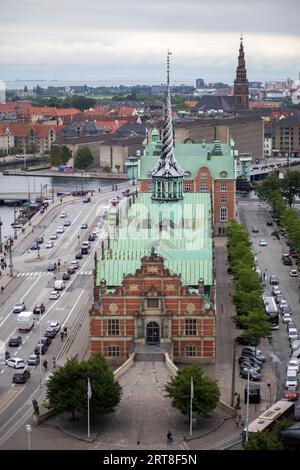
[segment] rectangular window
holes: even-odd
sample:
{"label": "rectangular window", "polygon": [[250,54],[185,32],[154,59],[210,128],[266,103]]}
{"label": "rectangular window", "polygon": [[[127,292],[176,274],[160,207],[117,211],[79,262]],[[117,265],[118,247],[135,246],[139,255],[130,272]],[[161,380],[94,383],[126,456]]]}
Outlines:
{"label": "rectangular window", "polygon": [[120,335],[120,327],[119,323],[120,323],[118,319],[109,319],[108,322],[108,336],[116,336]]}
{"label": "rectangular window", "polygon": [[208,184],[204,183],[206,184],[202,183],[204,184],[200,184],[200,191],[208,191]]}
{"label": "rectangular window", "polygon": [[150,308],[158,308],[159,306],[159,299],[147,299],[147,307]]}
{"label": "rectangular window", "polygon": [[188,336],[195,336],[196,334],[196,319],[186,319],[185,322],[185,335]]}
{"label": "rectangular window", "polygon": [[206,172],[202,172],[204,173],[200,173],[200,178],[203,179],[207,179],[208,175]]}
{"label": "rectangular window", "polygon": [[224,204],[228,203],[227,202],[227,196],[226,195],[222,195],[220,199],[220,202]]}
{"label": "rectangular window", "polygon": [[222,207],[220,210],[220,221],[222,222],[226,222],[228,221],[227,208]]}
{"label": "rectangular window", "polygon": [[191,184],[184,184],[183,188],[184,192],[191,192]]}
{"label": "rectangular window", "polygon": [[191,357],[196,356],[196,347],[193,345],[188,345],[190,346],[186,346],[186,356],[187,356]]}
{"label": "rectangular window", "polygon": [[227,192],[227,184],[223,183],[221,185],[221,191],[225,192],[226,190]]}
{"label": "rectangular window", "polygon": [[116,357],[120,356],[120,348],[117,346],[109,346],[108,351],[108,356],[111,357]]}

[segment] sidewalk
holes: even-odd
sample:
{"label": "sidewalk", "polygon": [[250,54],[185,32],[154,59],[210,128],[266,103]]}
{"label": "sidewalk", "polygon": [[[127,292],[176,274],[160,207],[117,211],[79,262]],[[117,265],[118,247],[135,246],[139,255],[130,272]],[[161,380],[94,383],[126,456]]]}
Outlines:
{"label": "sidewalk", "polygon": [[[236,328],[231,318],[235,313],[235,309],[232,298],[234,292],[233,279],[227,272],[228,265],[227,258],[227,247],[226,249],[227,238],[215,237],[215,244],[216,275],[217,285],[216,295],[217,299],[217,359],[215,369],[215,376],[218,381],[221,393],[221,399],[227,404],[231,406],[233,350],[234,338],[243,332]],[[257,405],[249,404],[249,418],[251,422],[254,419],[274,403],[277,389],[277,385],[267,340],[262,338],[260,348],[267,359],[263,369],[263,377],[262,381],[256,383],[260,385],[261,403]],[[241,408],[238,413],[244,418],[246,415],[246,405],[244,402],[244,391],[248,381],[239,377],[239,371],[238,358],[243,346],[237,346],[236,350],[235,367],[235,383],[234,392],[240,395],[240,404]],[[237,395],[234,395],[234,405],[235,407]]]}

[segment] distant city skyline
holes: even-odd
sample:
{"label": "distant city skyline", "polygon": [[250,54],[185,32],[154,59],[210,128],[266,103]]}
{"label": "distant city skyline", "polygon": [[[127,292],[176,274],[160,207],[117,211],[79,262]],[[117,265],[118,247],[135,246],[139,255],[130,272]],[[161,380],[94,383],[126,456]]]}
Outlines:
{"label": "distant city skyline", "polygon": [[300,5],[298,0],[287,0],[283,5],[281,1],[254,0],[247,3],[236,0],[221,1],[193,0],[179,1],[153,0],[149,2],[141,0],[131,0],[130,5],[120,0],[88,0],[83,3],[78,0],[45,0],[41,2],[16,0],[5,5],[1,12],[0,22],[2,34],[0,48],[1,79],[5,81],[34,79],[79,81],[98,80],[118,84],[138,83],[157,84],[164,82],[166,49],[170,48],[173,52],[171,77],[173,82],[191,84],[199,77],[207,81],[224,81],[231,84],[234,80],[241,31],[244,37],[247,74],[249,81],[267,81],[284,80],[288,77],[298,80],[300,68],[300,34],[298,24]]}

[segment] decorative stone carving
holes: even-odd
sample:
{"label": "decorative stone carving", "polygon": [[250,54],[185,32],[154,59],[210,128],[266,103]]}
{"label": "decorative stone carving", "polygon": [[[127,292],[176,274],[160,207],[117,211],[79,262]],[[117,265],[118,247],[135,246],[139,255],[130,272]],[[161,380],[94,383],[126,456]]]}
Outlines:
{"label": "decorative stone carving", "polygon": [[115,314],[117,312],[118,308],[118,306],[114,303],[113,303],[109,305],[109,311],[113,314]]}
{"label": "decorative stone carving", "polygon": [[193,303],[189,303],[186,308],[186,309],[188,313],[192,313],[194,312],[196,308],[194,304]]}

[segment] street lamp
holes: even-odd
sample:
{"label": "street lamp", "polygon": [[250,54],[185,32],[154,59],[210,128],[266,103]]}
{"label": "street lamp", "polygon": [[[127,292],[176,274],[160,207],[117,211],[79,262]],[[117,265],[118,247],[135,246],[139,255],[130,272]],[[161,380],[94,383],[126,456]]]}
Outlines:
{"label": "street lamp", "polygon": [[16,215],[17,209],[14,208],[14,239],[17,239],[17,235],[16,220]]}
{"label": "street lamp", "polygon": [[37,257],[40,258],[40,246],[38,243],[37,250],[38,254]]}
{"label": "street lamp", "polygon": [[272,404],[272,390],[271,383],[268,383],[267,386],[269,389],[269,395],[270,407]]}
{"label": "street lamp", "polygon": [[28,441],[28,450],[31,450],[31,441],[30,434],[32,431],[31,425],[29,424],[28,423],[25,427],[27,433]]}
{"label": "street lamp", "polygon": [[2,228],[3,222],[1,220],[1,216],[0,219],[0,253],[2,253]]}
{"label": "street lamp", "polygon": [[248,441],[249,427],[249,398],[250,380],[250,372],[248,367],[247,372],[247,397],[246,414],[246,437],[245,439],[247,444]]}
{"label": "street lamp", "polygon": [[233,357],[232,372],[232,376],[231,395],[231,405],[233,408],[234,404],[235,388],[235,371],[236,353],[236,338],[234,338],[233,353]]}

